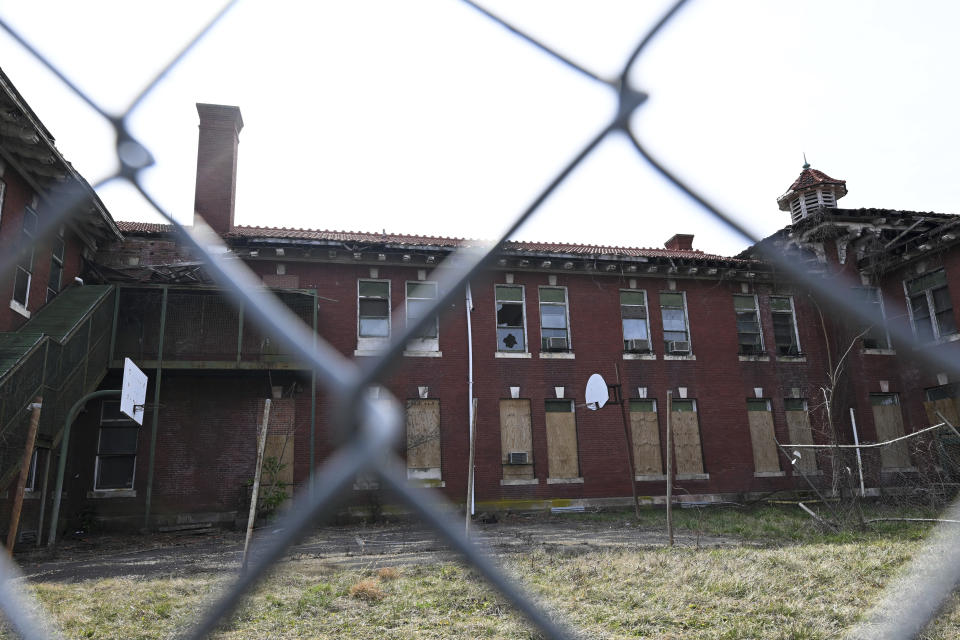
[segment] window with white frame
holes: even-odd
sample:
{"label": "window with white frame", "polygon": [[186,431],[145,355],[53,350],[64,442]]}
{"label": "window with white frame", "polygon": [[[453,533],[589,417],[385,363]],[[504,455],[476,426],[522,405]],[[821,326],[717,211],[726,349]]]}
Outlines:
{"label": "window with white frame", "polygon": [[890,349],[891,345],[888,333],[886,328],[884,308],[880,289],[875,287],[861,287],[854,290],[861,297],[861,301],[870,307],[872,317],[877,317],[879,321],[866,328],[861,338],[864,349]]}
{"label": "window with white frame", "polygon": [[51,255],[51,262],[46,295],[46,300],[49,301],[59,293],[62,283],[62,275],[64,266],[65,248],[64,228],[61,226],[58,233],[53,239]]}
{"label": "window with white frame", "polygon": [[438,296],[438,287],[436,282],[416,281],[408,281],[406,285],[406,319],[408,325],[418,322],[422,318],[431,315],[427,323],[410,342],[407,349],[423,351],[438,351],[439,347],[438,336],[438,319],[435,313],[429,314],[431,308]]}
{"label": "window with white frame", "polygon": [[570,351],[571,343],[569,331],[569,320],[566,289],[557,287],[539,287],[539,293],[541,328],[541,351]]}
{"label": "window with white frame", "polygon": [[742,355],[757,355],[763,353],[763,342],[756,295],[734,295],[734,305],[736,316],[736,322],[738,338],[738,353]]}
{"label": "window with white frame", "polygon": [[660,302],[665,350],[666,354],[690,354],[691,346],[689,338],[689,328],[685,296],[685,292],[660,292]]}
{"label": "window with white frame", "polygon": [[769,300],[772,315],[774,335],[777,355],[784,356],[797,356],[801,354],[799,343],[793,298],[789,296],[771,296]]}
{"label": "window with white frame", "polygon": [[26,310],[28,303],[32,276],[34,253],[34,240],[37,229],[38,219],[36,212],[28,206],[24,212],[23,224],[20,241],[21,254],[16,269],[13,294],[13,302]]}
{"label": "window with white frame", "polygon": [[95,490],[133,489],[139,431],[139,425],[120,411],[120,401],[105,401],[102,405],[95,473]]}
{"label": "window with white frame", "polygon": [[381,280],[358,280],[358,338],[388,338],[390,334],[390,282]]}
{"label": "window with white frame", "polygon": [[939,269],[922,276],[905,282],[905,286],[912,323],[915,335],[920,342],[930,342],[957,333],[957,326],[955,321],[944,269]]}
{"label": "window with white frame", "polygon": [[649,335],[649,320],[647,310],[646,292],[642,290],[620,290],[620,303],[622,327],[625,352],[634,353],[646,353],[652,350]]}
{"label": "window with white frame", "polygon": [[497,334],[497,351],[526,352],[524,286],[504,285],[495,285]]}

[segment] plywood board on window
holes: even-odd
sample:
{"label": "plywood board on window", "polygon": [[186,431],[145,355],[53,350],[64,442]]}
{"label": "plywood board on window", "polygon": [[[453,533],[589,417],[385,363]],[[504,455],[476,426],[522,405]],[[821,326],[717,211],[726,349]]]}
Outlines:
{"label": "plywood board on window", "polygon": [[501,457],[503,465],[503,474],[505,478],[533,478],[533,464],[521,465],[508,465],[510,452],[526,452],[529,460],[533,460],[530,399],[502,399],[500,403],[501,447]]}
{"label": "plywood board on window", "polygon": [[[788,431],[791,444],[813,444],[812,432],[807,411],[796,410],[785,412]],[[801,456],[795,466],[804,473],[811,473],[817,471],[816,449],[799,449]]]}
{"label": "plywood board on window", "polygon": [[546,431],[548,451],[548,473],[550,478],[572,478],[579,477],[579,470],[577,440],[575,417],[574,412],[547,412],[545,416],[546,420]]}
{"label": "plywood board on window", "polygon": [[747,411],[753,451],[755,472],[776,472],[781,470],[778,457],[774,433],[773,417],[771,411]]}
{"label": "plywood board on window", "polygon": [[659,434],[659,426],[656,412],[638,411],[630,411],[631,434],[633,442],[635,471],[637,475],[658,475],[663,474],[663,470]]}
{"label": "plywood board on window", "polygon": [[[894,439],[904,435],[901,410],[899,404],[880,405],[876,404],[872,406],[875,427],[878,441],[885,441]],[[882,468],[907,468],[911,466],[911,462],[906,442],[902,441],[897,443],[881,447],[881,460]]]}
{"label": "plywood board on window", "polygon": [[262,468],[261,484],[266,487],[275,484],[284,485],[288,496],[292,496],[293,492],[294,466],[294,436],[286,434],[267,434],[264,452],[264,460]]}
{"label": "plywood board on window", "polygon": [[406,404],[407,468],[439,468],[441,464],[440,419],[440,399],[409,399]]}
{"label": "plywood board on window", "polygon": [[677,474],[700,474],[704,473],[701,443],[699,432],[698,413],[694,411],[672,411],[671,416],[671,426],[674,444],[674,452]]}
{"label": "plywood board on window", "polygon": [[[960,429],[960,416],[958,412],[955,398],[942,398],[935,401],[930,401],[924,402],[924,405],[930,426],[936,425],[941,422],[940,418],[935,414],[938,410],[948,422],[956,428]],[[952,433],[947,426],[946,430],[940,433]]]}

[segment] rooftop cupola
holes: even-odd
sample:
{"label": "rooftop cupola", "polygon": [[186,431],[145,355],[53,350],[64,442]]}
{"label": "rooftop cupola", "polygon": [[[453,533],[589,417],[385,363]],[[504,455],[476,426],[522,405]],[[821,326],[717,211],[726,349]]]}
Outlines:
{"label": "rooftop cupola", "polygon": [[789,211],[794,224],[807,217],[820,208],[836,208],[838,199],[847,194],[846,184],[844,180],[837,180],[830,177],[821,171],[811,168],[809,163],[805,163],[799,177],[795,180],[786,193],[777,199],[780,211]]}

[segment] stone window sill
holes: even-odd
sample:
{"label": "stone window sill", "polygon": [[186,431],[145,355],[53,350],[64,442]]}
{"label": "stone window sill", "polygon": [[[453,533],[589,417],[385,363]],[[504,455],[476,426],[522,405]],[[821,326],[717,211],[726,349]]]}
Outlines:
{"label": "stone window sill", "polygon": [[757,478],[776,477],[785,477],[785,471],[768,471],[766,472],[754,472],[753,476]]}
{"label": "stone window sill", "polygon": [[709,473],[688,473],[686,474],[676,474],[674,477],[675,480],[709,480],[710,476]]}
{"label": "stone window sill", "polygon": [[871,349],[863,349],[861,353],[868,355],[896,355],[896,351],[893,349],[884,349],[875,348]]}
{"label": "stone window sill", "polygon": [[575,354],[572,352],[540,352],[538,356],[542,359],[575,359]]}
{"label": "stone window sill", "polygon": [[635,476],[635,481],[642,482],[662,481],[666,481],[666,474],[642,474]]}
{"label": "stone window sill", "polygon": [[776,360],[777,362],[792,363],[805,363],[807,360],[805,356],[777,356]]}
{"label": "stone window sill", "polygon": [[656,353],[623,353],[623,360],[656,360],[657,358]]}
{"label": "stone window sill", "polygon": [[584,480],[581,476],[576,478],[547,478],[547,485],[556,484],[583,484]]}
{"label": "stone window sill", "polygon": [[404,357],[416,357],[435,358],[439,358],[443,356],[443,353],[440,351],[428,351],[410,350],[406,350],[402,353]]}
{"label": "stone window sill", "polygon": [[135,489],[111,489],[109,490],[98,490],[88,491],[86,497],[90,499],[127,498],[134,498],[138,495]]}
{"label": "stone window sill", "polygon": [[533,356],[528,352],[501,352],[499,351],[494,353],[496,358],[517,359],[529,359]]}
{"label": "stone window sill", "polygon": [[752,355],[738,354],[738,360],[741,362],[769,362],[771,358],[767,355]]}
{"label": "stone window sill", "polygon": [[500,486],[512,486],[531,485],[535,485],[539,484],[539,479],[534,478],[530,479],[520,478],[512,478],[508,479],[500,479]]}
{"label": "stone window sill", "polygon": [[19,303],[12,299],[9,304],[10,309],[11,309],[25,318],[29,319],[32,316],[28,309]]}
{"label": "stone window sill", "polygon": [[694,361],[698,358],[693,354],[685,355],[676,355],[666,354],[663,356],[664,360],[683,361]]}

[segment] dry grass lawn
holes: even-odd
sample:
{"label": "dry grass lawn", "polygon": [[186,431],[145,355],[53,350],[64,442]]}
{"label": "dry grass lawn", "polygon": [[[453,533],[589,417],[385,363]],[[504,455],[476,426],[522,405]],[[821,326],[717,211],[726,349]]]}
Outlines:
{"label": "dry grass lawn", "polygon": [[[529,593],[590,638],[724,639],[755,638],[807,639],[840,637],[875,600],[900,567],[918,548],[924,529],[912,524],[885,525],[882,531],[825,536],[808,529],[806,521],[787,511],[773,509],[740,514],[730,511],[688,517],[687,525],[721,533],[744,522],[754,522],[752,540],[738,546],[715,548],[652,548],[575,552],[546,547],[505,559],[505,566],[528,586]],[[253,594],[215,637],[232,639],[277,638],[534,638],[537,634],[470,569],[448,563],[394,567],[381,564],[357,569],[340,569],[315,561],[288,561]],[[35,583],[31,588],[68,638],[169,638],[185,627],[217,588],[231,579],[230,575],[202,575],[142,581],[107,579],[70,583]],[[960,610],[956,596],[924,638],[960,638]]]}

